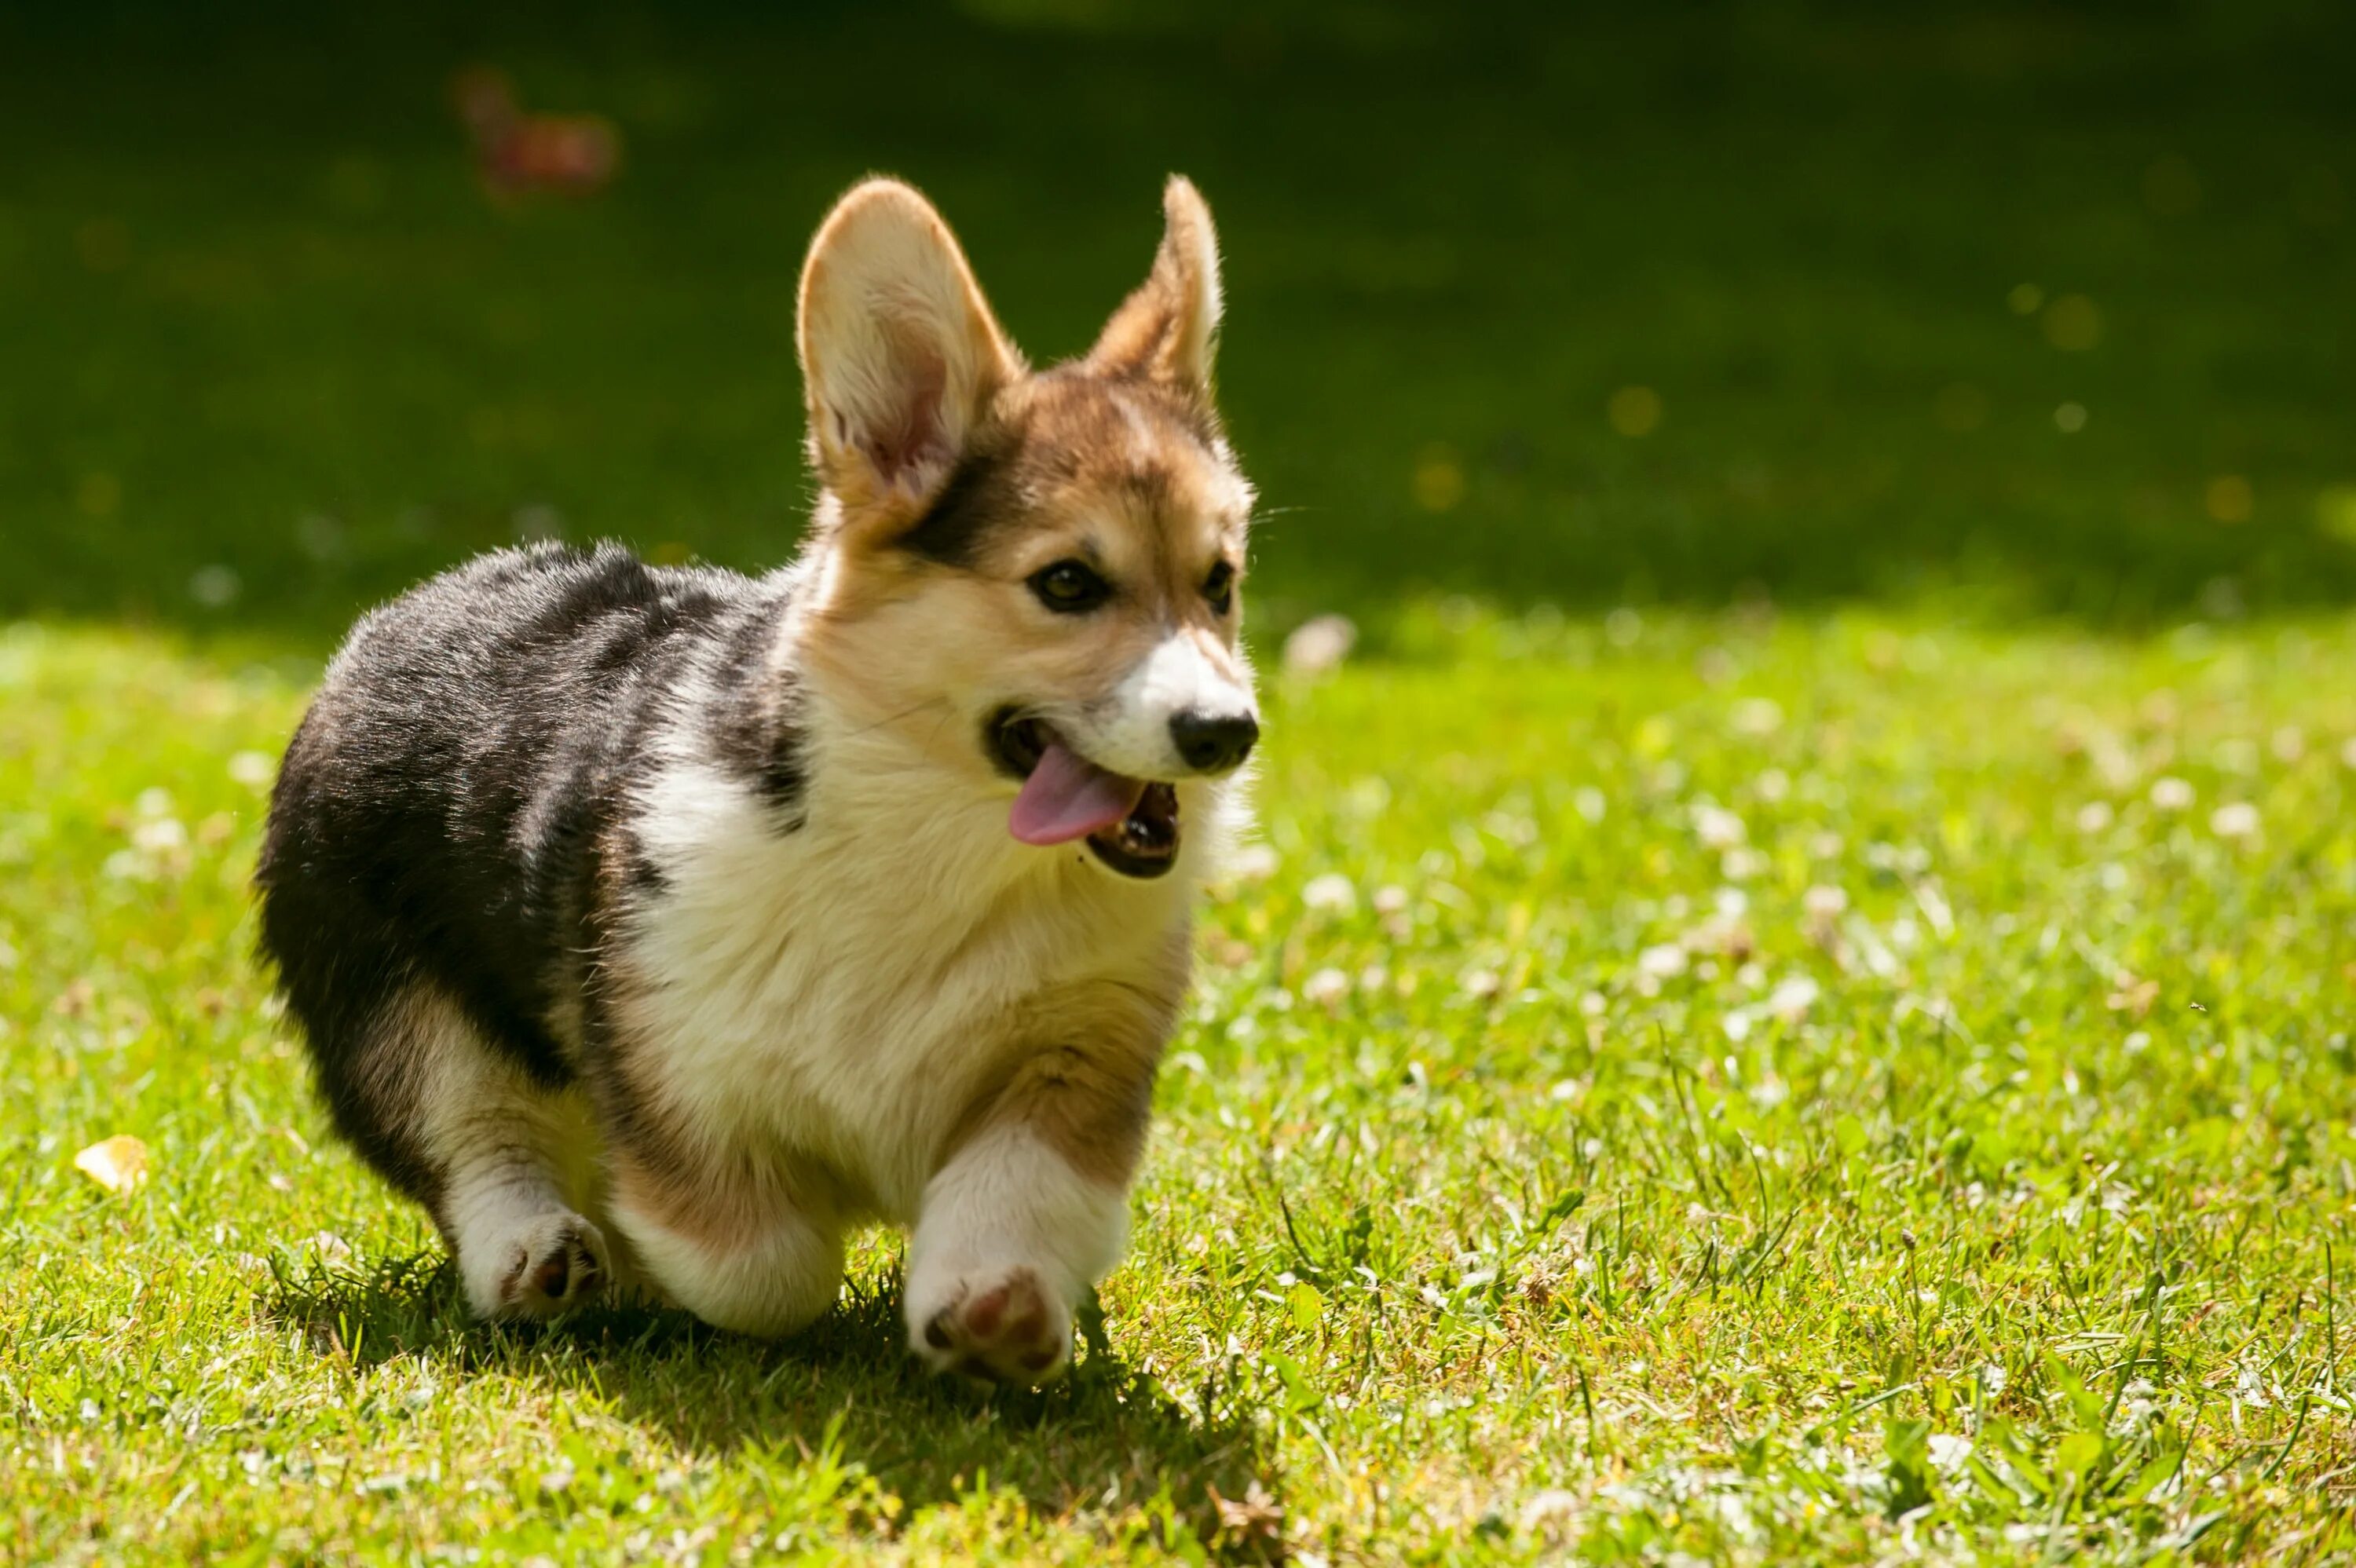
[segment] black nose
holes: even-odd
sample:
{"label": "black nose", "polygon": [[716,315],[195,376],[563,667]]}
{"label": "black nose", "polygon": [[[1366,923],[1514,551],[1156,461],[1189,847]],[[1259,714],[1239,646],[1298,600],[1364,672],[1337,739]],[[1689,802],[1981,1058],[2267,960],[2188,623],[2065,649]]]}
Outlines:
{"label": "black nose", "polygon": [[1169,725],[1177,753],[1191,768],[1201,773],[1224,773],[1240,764],[1252,750],[1259,732],[1256,718],[1248,713],[1216,715],[1187,710],[1173,717]]}

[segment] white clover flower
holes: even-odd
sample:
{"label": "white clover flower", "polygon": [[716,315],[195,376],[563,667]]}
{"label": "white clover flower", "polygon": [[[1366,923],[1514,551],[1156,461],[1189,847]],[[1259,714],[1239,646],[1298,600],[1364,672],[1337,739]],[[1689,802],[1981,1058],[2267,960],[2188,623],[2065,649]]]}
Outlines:
{"label": "white clover flower", "polygon": [[1344,912],[1355,909],[1356,898],[1355,887],[1347,876],[1340,873],[1327,873],[1315,878],[1303,887],[1301,896],[1304,905],[1309,909]]}
{"label": "white clover flower", "polygon": [[1228,859],[1226,868],[1229,874],[1237,880],[1248,881],[1264,880],[1274,873],[1280,866],[1280,858],[1274,848],[1263,843],[1253,843],[1238,848]]}
{"label": "white clover flower", "polygon": [[2190,783],[2179,777],[2169,775],[2155,781],[2150,789],[2149,797],[2152,805],[2161,811],[2175,812],[2189,809],[2195,801],[2196,792]]}
{"label": "white clover flower", "polygon": [[1546,1531],[1547,1527],[1575,1520],[1581,1508],[1581,1500],[1577,1494],[1566,1489],[1553,1488],[1537,1492],[1524,1505],[1519,1517],[1520,1527],[1525,1532],[1538,1533]]}
{"label": "white clover flower", "polygon": [[2112,805],[2103,801],[2093,801],[2081,807],[2076,815],[2075,823],[2079,832],[2090,835],[2099,834],[2108,829],[2114,824],[2115,815]]}
{"label": "white clover flower", "polygon": [[1944,1475],[1952,1475],[1960,1471],[1972,1456],[1975,1447],[1969,1438],[1949,1434],[1932,1434],[1928,1439],[1928,1456],[1933,1467]]}
{"label": "white clover flower", "polygon": [[1743,843],[1747,836],[1747,829],[1741,818],[1731,812],[1714,805],[1704,805],[1695,807],[1693,816],[1696,833],[1705,847],[1723,850]]}
{"label": "white clover flower", "polygon": [[1671,942],[1647,947],[1638,955],[1638,968],[1642,974],[1657,978],[1674,977],[1684,973],[1688,965],[1688,957],[1684,946]]}
{"label": "white clover flower", "polygon": [[1746,880],[1762,875],[1772,868],[1772,862],[1764,853],[1746,846],[1738,846],[1726,851],[1721,858],[1720,866],[1721,874],[1730,881]]}
{"label": "white clover flower", "polygon": [[186,848],[188,834],[182,823],[169,816],[141,822],[133,831],[132,839],[135,848],[152,854],[166,853]]}
{"label": "white clover flower", "polygon": [[2219,807],[2211,816],[2211,828],[2218,837],[2230,839],[2246,839],[2256,837],[2260,827],[2260,815],[2255,805],[2247,802],[2235,802]]}
{"label": "white clover flower", "polygon": [[1305,622],[1286,639],[1281,656],[1285,669],[1297,676],[1312,677],[1331,671],[1345,660],[1357,640],[1357,628],[1348,617],[1331,613]]}
{"label": "white clover flower", "polygon": [[1318,1005],[1330,1007],[1339,1003],[1352,988],[1349,976],[1338,968],[1325,967],[1313,972],[1303,983],[1301,992],[1304,998]]}
{"label": "white clover flower", "polygon": [[1765,1004],[1768,1010],[1786,1022],[1796,1022],[1815,1005],[1822,993],[1815,979],[1800,975],[1780,982],[1770,994]]}

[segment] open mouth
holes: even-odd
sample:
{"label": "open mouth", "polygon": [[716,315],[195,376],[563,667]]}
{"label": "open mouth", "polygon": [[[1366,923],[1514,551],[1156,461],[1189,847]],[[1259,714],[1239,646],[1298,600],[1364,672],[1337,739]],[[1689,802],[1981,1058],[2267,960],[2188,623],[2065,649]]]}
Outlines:
{"label": "open mouth", "polygon": [[1010,816],[1010,831],[1022,843],[1046,846],[1083,839],[1103,863],[1122,875],[1139,879],[1160,877],[1173,866],[1181,837],[1177,797],[1171,783],[1132,779],[1097,766],[1066,743],[1045,721],[1008,711],[993,719],[987,741],[1001,768],[1023,783]]}

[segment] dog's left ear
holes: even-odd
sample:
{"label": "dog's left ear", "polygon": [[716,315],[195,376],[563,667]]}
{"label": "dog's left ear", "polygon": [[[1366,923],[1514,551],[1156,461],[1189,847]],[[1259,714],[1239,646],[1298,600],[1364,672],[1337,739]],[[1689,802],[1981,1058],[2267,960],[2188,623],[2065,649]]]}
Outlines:
{"label": "dog's left ear", "polygon": [[1173,174],[1164,191],[1165,232],[1149,277],[1113,315],[1088,357],[1089,366],[1108,375],[1142,377],[1204,400],[1209,398],[1215,341],[1222,306],[1216,237],[1208,208],[1190,180]]}
{"label": "dog's left ear", "polygon": [[1001,389],[1023,374],[1021,357],[1001,332],[954,236],[930,203],[898,180],[871,179],[848,192],[822,224],[805,264],[799,292],[798,346],[806,392],[812,464],[839,508],[837,527],[873,539],[916,517],[938,494]]}

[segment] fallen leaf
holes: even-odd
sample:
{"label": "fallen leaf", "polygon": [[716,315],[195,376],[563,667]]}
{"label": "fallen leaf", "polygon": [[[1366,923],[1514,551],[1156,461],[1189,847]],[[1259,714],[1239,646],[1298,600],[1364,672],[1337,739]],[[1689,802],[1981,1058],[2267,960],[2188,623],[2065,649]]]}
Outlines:
{"label": "fallen leaf", "polygon": [[74,1167],[109,1192],[126,1195],[144,1184],[148,1178],[149,1152],[147,1147],[138,1136],[119,1134],[82,1149],[74,1158]]}

